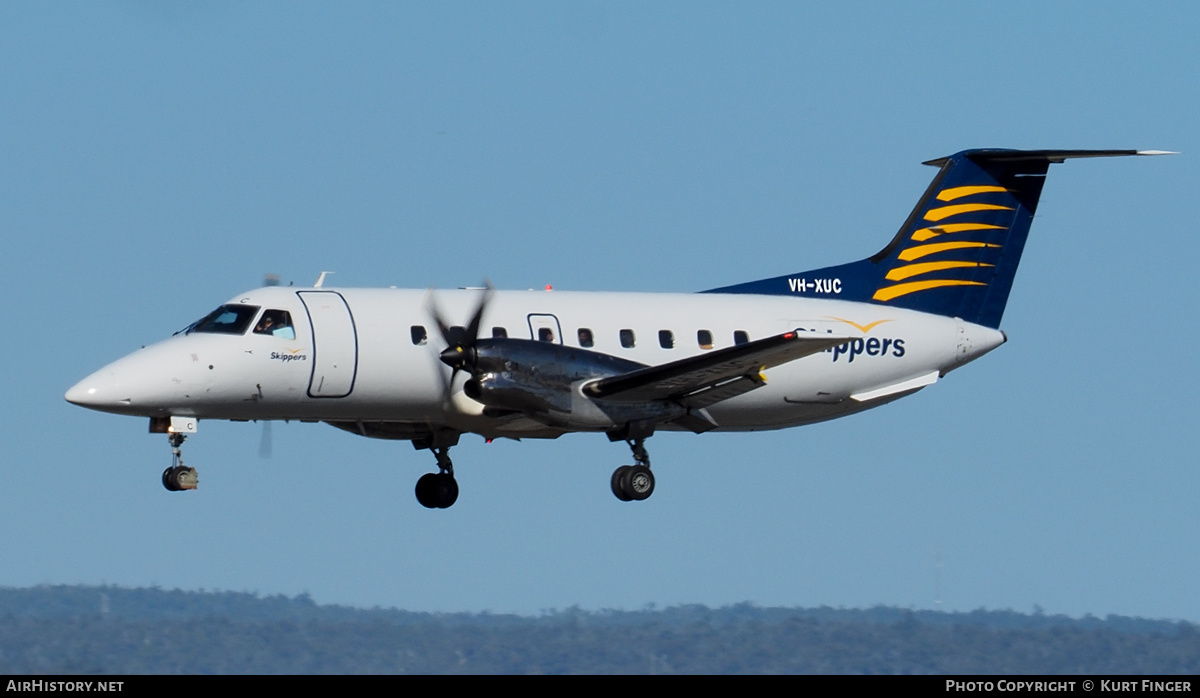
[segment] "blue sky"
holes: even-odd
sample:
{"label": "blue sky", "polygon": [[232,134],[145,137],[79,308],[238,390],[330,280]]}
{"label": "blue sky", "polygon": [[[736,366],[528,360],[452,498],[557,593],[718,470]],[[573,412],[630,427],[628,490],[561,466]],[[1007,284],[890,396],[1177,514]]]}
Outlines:
{"label": "blue sky", "polygon": [[[888,3],[62,3],[0,4],[0,265],[9,295],[1,353],[7,377],[0,415],[0,585],[102,583],[311,595],[320,602],[428,610],[536,613],[549,608],[637,608],[685,603],[976,608],[1200,619],[1200,544],[1196,297],[1190,286],[1198,246],[1190,203],[1197,189],[1200,11],[1194,4]],[[429,512],[414,502],[412,485],[433,459],[405,444],[364,440],[320,424],[275,424],[273,458],[259,459],[259,425],[206,421],[185,451],[203,478],[200,492],[170,495],[158,483],[170,449],[142,420],[84,411],[62,400],[65,389],[103,364],[173,332],[272,272],[304,286],[326,269],[344,286],[458,287],[488,278],[499,287],[686,292],[850,261],[878,251],[898,228],[935,172],[920,162],[971,147],[1173,149],[1182,156],[1069,162],[1052,168],[1003,324],[1010,343],[920,394],[872,412],[822,425],[765,434],[659,434],[650,441],[659,487],[648,503],[623,505],[609,493],[608,476],[629,454],[600,435],[490,445],[470,436],[453,452],[463,495],[452,510]]]}

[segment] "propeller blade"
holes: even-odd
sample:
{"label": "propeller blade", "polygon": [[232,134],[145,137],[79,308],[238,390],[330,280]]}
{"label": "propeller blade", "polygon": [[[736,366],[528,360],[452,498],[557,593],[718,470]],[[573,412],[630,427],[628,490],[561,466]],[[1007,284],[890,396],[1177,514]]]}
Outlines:
{"label": "propeller blade", "polygon": [[260,442],[259,453],[259,457],[263,459],[270,459],[272,454],[272,434],[271,421],[268,420],[263,422],[263,427]]}
{"label": "propeller blade", "polygon": [[452,345],[454,344],[451,337],[452,329],[446,322],[436,302],[432,287],[426,295],[426,302],[427,310],[435,322],[441,336],[446,343]]}
{"label": "propeller blade", "polygon": [[495,289],[489,280],[485,279],[485,286],[476,309],[468,326],[466,332],[470,339],[472,347],[478,339],[478,333],[482,318],[488,304]]}
{"label": "propeller blade", "polygon": [[476,348],[480,326],[488,304],[495,289],[489,280],[485,280],[485,285],[467,326],[448,324],[435,299],[433,289],[428,292],[426,299],[427,310],[435,322],[441,335],[447,346],[439,355],[439,360],[452,369],[449,379],[445,384],[445,393],[448,398],[452,391],[452,387],[459,371],[466,371],[473,375],[477,357]]}

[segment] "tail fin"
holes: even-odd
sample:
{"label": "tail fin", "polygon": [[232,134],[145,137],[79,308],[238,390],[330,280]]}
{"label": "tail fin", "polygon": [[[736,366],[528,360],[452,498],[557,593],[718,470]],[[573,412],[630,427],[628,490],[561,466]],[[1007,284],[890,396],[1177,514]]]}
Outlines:
{"label": "tail fin", "polygon": [[959,318],[993,328],[998,328],[1050,164],[1074,158],[1162,154],[1158,151],[1110,150],[1027,150],[982,149],[965,151],[924,163],[941,169],[893,240],[876,255],[858,262],[710,290],[706,292],[788,295],[869,302]]}

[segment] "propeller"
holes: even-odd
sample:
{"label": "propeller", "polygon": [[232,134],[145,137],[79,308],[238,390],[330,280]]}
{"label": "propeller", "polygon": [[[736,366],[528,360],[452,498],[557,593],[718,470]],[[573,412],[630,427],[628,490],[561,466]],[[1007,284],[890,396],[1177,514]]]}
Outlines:
{"label": "propeller", "polygon": [[485,279],[485,286],[475,309],[467,326],[449,325],[436,303],[432,290],[428,297],[429,311],[436,323],[439,331],[447,346],[439,355],[441,361],[452,369],[447,391],[461,369],[473,373],[477,358],[476,348],[479,330],[483,315],[495,288]]}
{"label": "propeller", "polygon": [[[273,439],[272,434],[271,421],[264,419],[258,454],[261,459],[270,459],[272,454]],[[267,287],[278,286],[281,282],[280,275],[272,273],[265,273],[263,280],[263,286]]]}
{"label": "propeller", "polygon": [[268,420],[263,421],[263,427],[260,441],[259,452],[259,457],[263,459],[270,459],[272,455],[272,422]]}

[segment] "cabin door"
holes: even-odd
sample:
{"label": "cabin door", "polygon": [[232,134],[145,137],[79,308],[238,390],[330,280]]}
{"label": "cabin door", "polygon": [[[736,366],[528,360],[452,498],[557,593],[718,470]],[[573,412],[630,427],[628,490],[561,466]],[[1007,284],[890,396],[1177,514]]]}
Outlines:
{"label": "cabin door", "polygon": [[299,291],[298,295],[306,307],[312,329],[313,343],[313,365],[308,392],[309,396],[315,398],[338,398],[348,396],[353,390],[357,366],[357,335],[353,317],[347,303],[340,293],[333,291]]}

